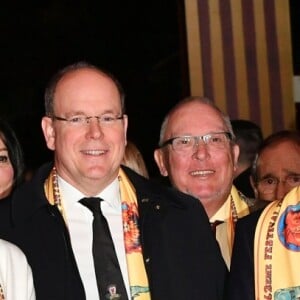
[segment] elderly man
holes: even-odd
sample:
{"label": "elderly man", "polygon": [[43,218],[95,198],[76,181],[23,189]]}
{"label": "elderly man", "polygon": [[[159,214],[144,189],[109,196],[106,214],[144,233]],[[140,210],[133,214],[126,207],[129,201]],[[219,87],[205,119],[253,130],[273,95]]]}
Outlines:
{"label": "elderly man", "polygon": [[280,200],[294,187],[300,185],[300,137],[299,132],[284,130],[285,131],[276,132],[265,139],[258,152],[252,167],[251,178],[251,183],[255,193],[255,197],[258,199],[267,201]]}
{"label": "elderly man", "polygon": [[219,243],[223,257],[229,268],[231,255],[235,224],[237,219],[250,213],[248,200],[240,194],[232,184],[239,153],[239,148],[234,141],[234,136],[229,118],[225,115],[208,99],[199,97],[190,97],[180,102],[168,113],[163,122],[161,129],[159,147],[154,153],[155,160],[163,177],[168,175],[172,185],[182,192],[193,196],[200,200],[205,209],[213,228],[217,225],[216,230],[216,237]]}
{"label": "elderly man", "polygon": [[[255,295],[255,282],[258,287],[264,287],[265,281],[260,282],[255,271],[255,267],[262,266],[266,259],[258,260],[259,248],[265,249],[268,245],[271,251],[273,246],[273,236],[277,236],[280,223],[278,223],[278,227],[274,226],[273,222],[278,216],[277,210],[285,211],[281,206],[291,198],[298,202],[299,198],[292,196],[287,197],[287,194],[294,188],[300,185],[300,132],[284,130],[271,135],[264,140],[252,168],[252,183],[255,191],[256,197],[270,203],[264,211],[260,210],[240,220],[237,224],[233,250],[229,289],[229,299],[235,300],[240,299],[247,300],[258,299],[261,295],[262,291],[258,288]],[[277,279],[281,277],[283,283],[284,276],[284,270],[288,270],[283,263],[280,268],[276,270],[273,274]],[[270,224],[273,231],[263,235],[261,229]],[[261,242],[260,247],[254,247],[255,235]],[[293,232],[295,234],[299,232],[299,221]],[[271,211],[275,211],[275,215],[270,214]],[[285,240],[290,240],[288,234]],[[295,194],[299,195],[299,189]],[[267,241],[264,240],[269,237]]]}
{"label": "elderly man", "polygon": [[45,94],[45,106],[46,114],[42,120],[42,128],[48,148],[54,151],[54,162],[41,167],[32,180],[18,190],[12,199],[12,207],[7,207],[7,201],[0,206],[0,236],[16,243],[25,253],[32,268],[37,299],[50,300],[139,299],[222,299],[224,281],[227,271],[203,208],[196,199],[170,189],[155,185],[131,170],[120,165],[124,155],[128,118],[125,112],[123,90],[113,76],[87,63],[78,63],[67,67],[57,73],[49,84]]}

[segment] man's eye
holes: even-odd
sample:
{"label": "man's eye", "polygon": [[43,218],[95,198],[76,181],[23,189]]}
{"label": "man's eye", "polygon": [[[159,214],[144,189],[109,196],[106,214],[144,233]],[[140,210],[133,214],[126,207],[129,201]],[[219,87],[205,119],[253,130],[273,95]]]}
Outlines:
{"label": "man's eye", "polygon": [[263,180],[265,184],[267,184],[272,185],[276,183],[276,180],[273,178],[267,178]]}
{"label": "man's eye", "polygon": [[300,181],[300,176],[290,176],[288,179],[288,181],[295,183],[299,183]]}
{"label": "man's eye", "polygon": [[215,136],[211,136],[210,139],[210,141],[217,144],[222,142],[222,139],[219,137]]}
{"label": "man's eye", "polygon": [[116,118],[113,116],[107,116],[105,115],[101,117],[101,121],[106,123],[114,121]]}
{"label": "man's eye", "polygon": [[80,123],[82,123],[84,119],[84,117],[79,117],[78,116],[70,118],[70,122],[75,124]]}
{"label": "man's eye", "polygon": [[8,161],[8,156],[4,155],[0,155],[0,163],[7,163]]}
{"label": "man's eye", "polygon": [[186,145],[190,144],[191,140],[190,138],[186,138],[182,139],[178,139],[177,143],[181,145]]}

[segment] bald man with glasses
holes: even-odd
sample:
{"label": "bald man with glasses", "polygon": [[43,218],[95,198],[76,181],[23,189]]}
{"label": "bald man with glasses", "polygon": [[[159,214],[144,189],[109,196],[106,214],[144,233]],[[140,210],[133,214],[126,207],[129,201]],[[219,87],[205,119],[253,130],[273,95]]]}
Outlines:
{"label": "bald man with glasses", "polygon": [[248,214],[254,205],[254,201],[243,196],[233,185],[234,172],[236,168],[239,152],[239,146],[235,143],[235,139],[229,118],[207,98],[201,97],[191,97],[182,100],[168,113],[162,124],[160,135],[159,148],[154,151],[155,160],[162,176],[168,177],[172,185],[180,191],[193,196],[201,202],[210,220],[212,228],[215,233],[224,259],[229,269],[230,263],[235,224],[239,218]]}

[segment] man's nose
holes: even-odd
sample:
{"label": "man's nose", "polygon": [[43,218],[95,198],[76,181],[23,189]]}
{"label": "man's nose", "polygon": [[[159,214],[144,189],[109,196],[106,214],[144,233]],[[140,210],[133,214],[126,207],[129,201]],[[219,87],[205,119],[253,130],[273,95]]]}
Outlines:
{"label": "man's nose", "polygon": [[276,188],[275,195],[276,198],[273,200],[282,200],[285,196],[292,188],[293,187],[291,187],[284,181],[279,181]]}
{"label": "man's nose", "polygon": [[102,136],[103,134],[103,133],[100,122],[99,121],[97,118],[92,118],[88,121],[90,122],[87,124],[88,129],[88,133],[91,138],[98,138]]}
{"label": "man's nose", "polygon": [[198,139],[193,148],[193,158],[201,160],[207,158],[205,157],[209,156],[209,153],[207,145],[202,139]]}

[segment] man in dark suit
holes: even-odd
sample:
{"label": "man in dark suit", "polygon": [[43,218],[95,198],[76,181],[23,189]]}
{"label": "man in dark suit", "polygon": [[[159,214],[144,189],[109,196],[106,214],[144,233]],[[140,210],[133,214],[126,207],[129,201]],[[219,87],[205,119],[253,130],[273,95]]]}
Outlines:
{"label": "man in dark suit", "polygon": [[[127,116],[125,112],[122,88],[113,76],[87,63],[79,63],[67,67],[55,75],[46,90],[45,97],[46,116],[42,120],[42,128],[48,148],[54,151],[54,162],[41,167],[31,181],[16,191],[11,201],[0,204],[0,236],[14,242],[24,251],[32,268],[37,297],[44,300],[105,299],[151,299],[222,299],[226,269],[217,244],[211,231],[208,219],[202,206],[197,200],[172,189],[159,186],[138,175],[131,170],[120,166],[126,144]],[[107,223],[113,244],[109,256],[104,255],[99,260],[108,262],[112,256],[118,258],[113,266],[121,278],[121,287],[113,282],[104,291],[99,283],[105,273],[99,276],[95,253],[95,241],[99,236],[93,235],[96,221],[96,212],[92,212],[84,204],[86,200],[95,202],[102,223]]]}
{"label": "man in dark suit", "polygon": [[[283,200],[287,193],[293,188],[300,184],[300,136],[298,132],[284,130],[273,134],[266,138],[262,144],[252,168],[252,182],[257,199],[262,199],[259,203],[267,203],[276,200]],[[262,209],[239,220],[237,223],[231,264],[228,293],[229,293],[228,299],[233,300],[237,299],[249,300],[255,299],[254,262],[254,240],[257,223],[261,214]]]}

